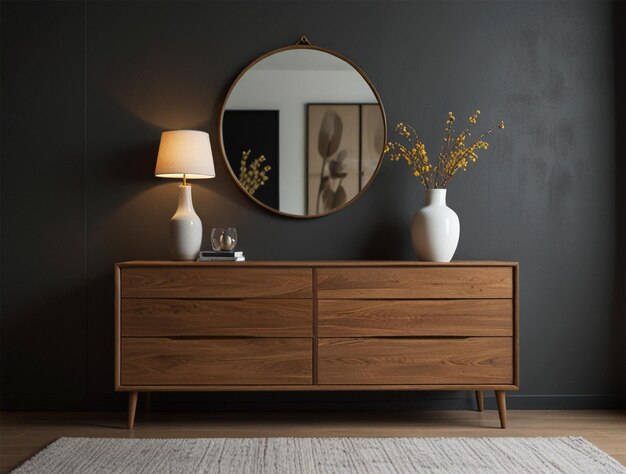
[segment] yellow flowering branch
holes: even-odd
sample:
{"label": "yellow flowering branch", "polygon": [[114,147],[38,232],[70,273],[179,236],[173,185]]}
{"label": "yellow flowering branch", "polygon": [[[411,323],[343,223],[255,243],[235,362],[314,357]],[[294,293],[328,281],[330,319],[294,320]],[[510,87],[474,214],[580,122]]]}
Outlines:
{"label": "yellow flowering branch", "polygon": [[[404,160],[413,172],[414,176],[419,177],[421,182],[427,189],[446,188],[449,182],[459,169],[466,171],[469,164],[478,161],[478,150],[488,150],[489,143],[483,139],[492,133],[496,127],[492,127],[481,135],[468,146],[465,142],[470,135],[470,128],[477,123],[481,110],[476,110],[474,114],[469,117],[468,122],[464,130],[453,139],[453,125],[456,119],[452,112],[448,113],[443,141],[436,166],[432,166],[429,161],[425,146],[415,131],[410,125],[403,123],[398,123],[394,131],[407,142],[409,146],[399,142],[388,142],[384,151],[391,161],[397,161]],[[501,121],[497,128],[503,129],[505,122]]]}
{"label": "yellow flowering branch", "polygon": [[251,149],[246,151],[242,152],[242,158],[240,165],[239,181],[244,188],[250,195],[254,195],[255,192],[269,180],[268,174],[271,169],[270,165],[261,166],[266,160],[265,155],[262,155],[248,163],[248,159],[251,153]]}
{"label": "yellow flowering branch", "polygon": [[398,142],[389,142],[385,148],[384,153],[389,155],[389,158],[393,161],[398,161],[402,159],[407,162],[407,165],[412,169],[414,176],[419,177],[425,187],[430,189],[431,179],[430,173],[432,168],[426,152],[425,146],[413,128],[409,125],[400,122],[396,127],[396,133],[413,145],[409,148]]}

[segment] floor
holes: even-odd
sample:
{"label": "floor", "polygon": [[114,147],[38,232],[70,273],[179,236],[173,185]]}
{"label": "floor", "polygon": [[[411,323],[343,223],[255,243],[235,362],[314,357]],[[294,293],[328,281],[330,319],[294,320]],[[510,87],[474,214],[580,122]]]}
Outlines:
{"label": "floor", "polygon": [[334,436],[393,437],[398,436],[421,437],[556,436],[582,436],[626,465],[626,412],[608,411],[508,411],[509,429],[500,430],[497,411],[487,410],[481,413],[474,411],[432,411],[352,412],[348,413],[326,412],[204,413],[138,413],[135,427],[132,431],[125,429],[126,413],[6,412],[0,414],[0,473],[8,472],[56,439],[63,436],[76,437],[180,438],[191,437],[275,437],[280,436],[313,437]]}

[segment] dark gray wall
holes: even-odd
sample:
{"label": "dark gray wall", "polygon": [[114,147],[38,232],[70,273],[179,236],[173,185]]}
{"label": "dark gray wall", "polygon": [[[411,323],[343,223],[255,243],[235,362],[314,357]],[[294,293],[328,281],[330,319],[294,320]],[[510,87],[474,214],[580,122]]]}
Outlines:
{"label": "dark gray wall", "polygon": [[[207,230],[214,226],[237,226],[242,247],[250,259],[413,259],[408,232],[411,216],[423,204],[423,191],[402,165],[386,162],[368,192],[351,207],[325,218],[307,221],[286,219],[267,213],[247,199],[230,179],[217,148],[218,112],[231,81],[256,55],[292,43],[304,33],[316,44],[341,52],[363,68],[380,91],[390,124],[403,120],[414,125],[434,153],[438,146],[446,113],[452,109],[460,119],[480,107],[482,127],[504,119],[507,125],[475,167],[451,182],[448,204],[461,216],[461,239],[456,258],[520,260],[521,264],[521,391],[509,401],[512,407],[616,407],[624,402],[624,225],[623,108],[623,4],[604,2],[155,2],[2,2],[2,212],[1,399],[3,408],[108,408],[121,406],[122,396],[113,394],[113,262],[131,259],[167,259],[167,223],[175,207],[177,183],[152,177],[161,129],[185,127],[210,131],[215,146],[217,179],[194,183],[194,202]],[[466,394],[358,394],[162,395],[157,400],[168,403],[212,401],[211,407],[273,406],[277,402],[300,407],[368,406],[393,407],[466,406]]]}

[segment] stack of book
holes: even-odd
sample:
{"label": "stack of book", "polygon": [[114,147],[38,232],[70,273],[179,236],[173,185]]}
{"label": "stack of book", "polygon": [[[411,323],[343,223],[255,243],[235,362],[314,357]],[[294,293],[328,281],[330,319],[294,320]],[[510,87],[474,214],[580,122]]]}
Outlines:
{"label": "stack of book", "polygon": [[197,261],[245,261],[245,257],[242,251],[214,251],[200,251]]}

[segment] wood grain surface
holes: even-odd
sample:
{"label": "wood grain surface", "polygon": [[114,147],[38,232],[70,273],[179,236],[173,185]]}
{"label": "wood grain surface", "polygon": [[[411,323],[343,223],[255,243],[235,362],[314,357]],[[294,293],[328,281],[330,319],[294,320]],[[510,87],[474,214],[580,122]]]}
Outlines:
{"label": "wood grain surface", "polygon": [[144,392],[231,392],[265,392],[270,391],[303,392],[358,391],[403,391],[412,392],[446,390],[454,391],[463,390],[472,391],[479,390],[488,391],[493,390],[516,391],[520,388],[512,384],[457,384],[453,383],[445,384],[382,384],[378,385],[364,384],[336,384],[314,385],[308,383],[303,385],[290,385],[279,384],[263,385],[259,384],[249,385],[217,385],[213,384],[207,385],[125,385],[115,389],[119,392],[139,391]]}
{"label": "wood grain surface", "polygon": [[122,298],[312,298],[312,268],[264,268],[218,267],[212,270],[199,266],[188,267],[136,267],[122,268],[121,274],[122,284]]}
{"label": "wood grain surface", "polygon": [[312,301],[307,299],[264,299],[218,300],[160,299],[127,299],[122,299],[122,336],[247,336],[280,337],[312,337]]}
{"label": "wood grain surface", "polygon": [[247,260],[243,262],[208,262],[186,261],[156,260],[142,260],[140,261],[129,261],[117,263],[116,266],[120,268],[139,267],[231,267],[239,268],[254,267],[277,267],[281,268],[290,267],[306,267],[310,268],[333,267],[357,267],[361,266],[368,267],[446,267],[509,267],[517,265],[518,262],[478,260],[456,260],[449,262],[428,262],[412,260],[264,260]]}
{"label": "wood grain surface", "polygon": [[513,336],[513,301],[509,299],[476,299],[474,300],[320,300],[318,306],[319,310],[318,321],[318,336],[323,337],[406,336]]}
{"label": "wood grain surface", "polygon": [[513,340],[507,337],[485,338],[448,339],[336,338],[319,338],[318,343],[318,375],[320,384],[508,384],[513,383]]}
{"label": "wood grain surface", "polygon": [[409,268],[391,267],[387,268],[369,267],[339,268],[319,268],[317,287],[319,299],[346,298],[385,299],[413,299],[464,298],[513,298],[513,269],[509,267],[451,267],[423,267]]}
{"label": "wood grain surface", "polygon": [[193,339],[141,338],[122,338],[121,347],[121,385],[188,385],[303,384],[312,384],[312,339],[304,338]]}
{"label": "wood grain surface", "polygon": [[116,391],[235,391],[434,390],[516,390],[517,310],[517,264],[505,262],[453,262],[446,264],[415,262],[250,262],[234,263],[158,262],[132,262],[116,265]]}

